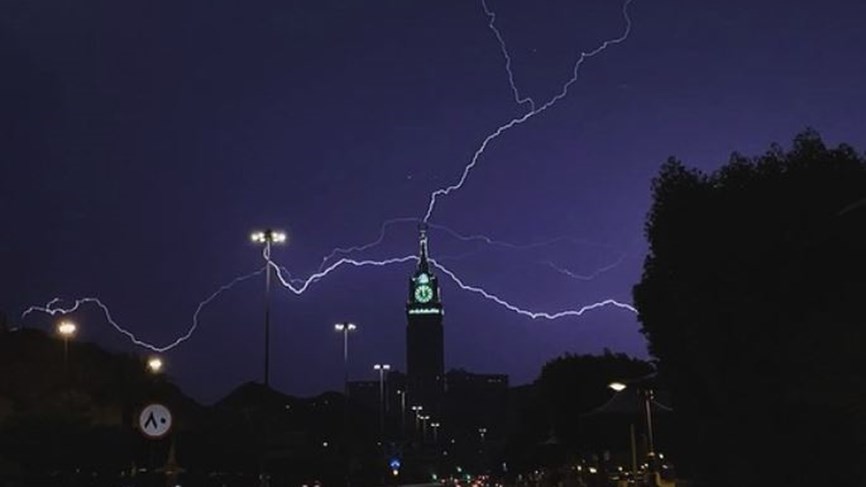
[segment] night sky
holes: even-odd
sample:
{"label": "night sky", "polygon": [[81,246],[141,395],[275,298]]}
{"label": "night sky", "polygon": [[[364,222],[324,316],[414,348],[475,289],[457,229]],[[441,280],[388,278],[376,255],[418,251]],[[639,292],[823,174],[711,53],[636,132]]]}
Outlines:
{"label": "night sky", "polygon": [[[424,216],[432,191],[455,183],[485,137],[531,107],[515,103],[500,47],[480,1],[218,1],[79,2],[7,0],[0,4],[0,308],[18,325],[21,311],[54,298],[100,297],[118,322],[142,339],[163,346],[187,331],[197,304],[227,282],[263,266],[260,248],[249,241],[249,232],[271,226],[288,230],[290,242],[274,251],[273,258],[296,277],[309,277],[332,249],[375,242],[385,219]],[[524,248],[461,240],[436,227],[430,229],[430,253],[464,279],[528,310],[556,312],[611,298],[628,303],[646,251],[642,230],[650,202],[650,181],[669,154],[708,171],[726,162],[732,150],[755,155],[811,126],[829,143],[866,147],[866,28],[866,3],[859,1],[730,0],[723,2],[635,0],[628,9],[634,24],[627,40],[583,62],[578,79],[562,102],[491,141],[463,188],[439,200],[430,221],[465,235],[483,235]],[[272,384],[287,393],[309,395],[342,387],[341,341],[332,323],[349,319],[360,326],[350,345],[352,379],[373,378],[372,364],[382,361],[405,370],[405,304],[412,262],[380,268],[341,267],[298,296],[275,286],[272,315]],[[527,319],[460,288],[439,272],[445,306],[446,366],[510,374],[514,385],[535,379],[543,362],[564,352],[599,352],[604,348],[647,357],[635,314],[614,306],[555,321]],[[543,103],[561,91],[578,57],[625,31],[621,2],[609,0],[488,1],[509,49],[518,93]],[[209,403],[244,381],[262,379],[264,278],[261,274],[234,286],[205,307],[193,338],[166,354],[169,372],[192,396]],[[112,329],[97,307],[87,305],[75,314],[83,338],[117,350],[146,352]],[[417,253],[417,224],[403,221],[389,226],[382,244],[351,256],[360,259],[399,257]],[[36,312],[23,325],[49,329],[57,319]]]}

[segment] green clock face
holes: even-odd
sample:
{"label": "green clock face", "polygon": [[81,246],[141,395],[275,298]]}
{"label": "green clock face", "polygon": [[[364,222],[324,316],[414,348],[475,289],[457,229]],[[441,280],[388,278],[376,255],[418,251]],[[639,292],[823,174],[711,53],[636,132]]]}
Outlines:
{"label": "green clock face", "polygon": [[417,301],[421,303],[426,303],[430,301],[433,296],[433,292],[431,287],[427,285],[420,285],[415,288],[414,296]]}

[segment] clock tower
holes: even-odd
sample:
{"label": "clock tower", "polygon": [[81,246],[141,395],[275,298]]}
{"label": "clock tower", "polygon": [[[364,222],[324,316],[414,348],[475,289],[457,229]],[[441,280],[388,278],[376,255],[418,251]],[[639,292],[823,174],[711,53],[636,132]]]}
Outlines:
{"label": "clock tower", "polygon": [[420,231],[420,245],[418,265],[416,270],[409,282],[409,294],[406,306],[407,318],[407,373],[409,397],[412,404],[424,406],[428,410],[437,410],[444,390],[444,367],[443,310],[440,291],[436,276],[431,272],[428,256],[426,229],[422,224]]}

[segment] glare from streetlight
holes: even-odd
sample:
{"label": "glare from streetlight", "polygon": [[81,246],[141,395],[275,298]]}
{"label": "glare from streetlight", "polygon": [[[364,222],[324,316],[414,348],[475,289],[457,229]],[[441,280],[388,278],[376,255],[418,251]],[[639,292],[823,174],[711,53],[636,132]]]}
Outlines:
{"label": "glare from streetlight", "polygon": [[618,382],[613,382],[608,385],[608,389],[609,388],[617,392],[619,392],[627,388],[627,387],[624,383]]}
{"label": "glare from streetlight", "polygon": [[285,232],[280,231],[268,230],[263,231],[256,231],[251,234],[251,240],[256,243],[283,243],[287,240],[287,236]]}
{"label": "glare from streetlight", "polygon": [[375,364],[373,368],[378,371],[379,370],[383,370],[387,371],[390,370],[390,365],[388,364]]}
{"label": "glare from streetlight", "polygon": [[164,364],[161,358],[157,356],[153,356],[148,359],[147,366],[151,373],[158,374],[162,369]]}
{"label": "glare from streetlight", "polygon": [[63,321],[58,324],[57,329],[58,333],[65,338],[72,337],[76,333],[77,329],[76,324],[70,321]]}
{"label": "glare from streetlight", "polygon": [[352,323],[338,323],[334,325],[335,332],[336,331],[340,332],[348,330],[349,331],[353,331],[357,329],[356,325]]}

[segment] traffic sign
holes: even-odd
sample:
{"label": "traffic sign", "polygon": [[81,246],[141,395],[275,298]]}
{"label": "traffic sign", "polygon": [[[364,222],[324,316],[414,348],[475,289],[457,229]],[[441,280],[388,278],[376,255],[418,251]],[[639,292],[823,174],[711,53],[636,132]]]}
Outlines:
{"label": "traffic sign", "polygon": [[172,421],[172,415],[169,409],[165,405],[155,403],[150,404],[143,408],[139,416],[138,426],[144,436],[151,439],[158,439],[163,437],[171,431]]}

